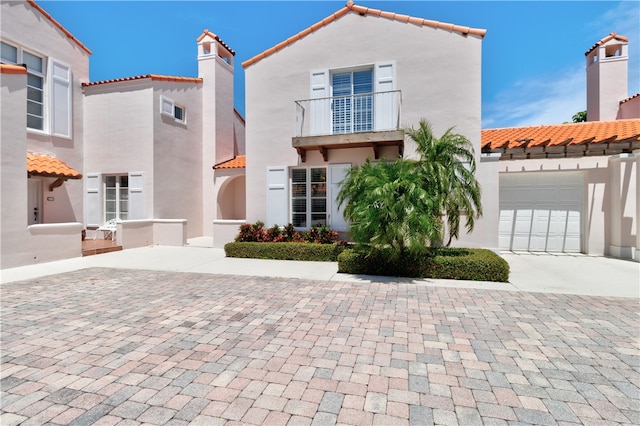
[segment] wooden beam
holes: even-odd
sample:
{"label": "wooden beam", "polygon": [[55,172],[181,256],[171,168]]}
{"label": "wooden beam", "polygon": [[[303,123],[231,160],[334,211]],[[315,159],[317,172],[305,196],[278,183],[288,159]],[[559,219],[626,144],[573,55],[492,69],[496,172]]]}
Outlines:
{"label": "wooden beam", "polygon": [[320,146],[319,149],[320,152],[323,157],[324,161],[327,162],[328,160],[328,150],[326,147],[322,146]]}
{"label": "wooden beam", "polygon": [[59,178],[49,184],[49,191],[52,192],[54,188],[60,187],[67,179],[65,178]]}
{"label": "wooden beam", "polygon": [[296,149],[301,158],[301,160],[303,163],[306,162],[306,151],[304,148],[298,147]]}

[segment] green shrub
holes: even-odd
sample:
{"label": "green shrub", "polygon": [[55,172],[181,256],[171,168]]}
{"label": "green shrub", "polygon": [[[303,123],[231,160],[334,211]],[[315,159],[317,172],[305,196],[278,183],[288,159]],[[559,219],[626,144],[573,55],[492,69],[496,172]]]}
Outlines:
{"label": "green shrub", "polygon": [[338,271],[345,273],[423,278],[469,280],[507,282],[509,277],[509,266],[507,262],[494,252],[484,249],[447,248],[437,248],[431,249],[425,254],[420,255],[411,253],[405,253],[399,256],[392,256],[391,250],[370,250],[358,248],[344,250],[338,257]]}
{"label": "green shrub", "polygon": [[310,261],[336,261],[340,253],[346,248],[346,244],[325,244],[298,242],[232,242],[224,246],[226,257],[269,259]]}

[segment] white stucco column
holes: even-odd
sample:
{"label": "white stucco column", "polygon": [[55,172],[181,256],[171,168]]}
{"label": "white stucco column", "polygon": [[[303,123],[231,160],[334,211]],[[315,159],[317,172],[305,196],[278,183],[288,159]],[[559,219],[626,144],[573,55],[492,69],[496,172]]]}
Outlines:
{"label": "white stucco column", "polygon": [[640,206],[638,202],[640,198],[638,164],[640,164],[640,155],[624,153],[610,157],[608,163],[610,183],[609,194],[610,198],[609,209],[609,225],[610,237],[608,250],[610,256],[640,261],[639,251],[640,247],[640,225],[638,221],[640,214]]}

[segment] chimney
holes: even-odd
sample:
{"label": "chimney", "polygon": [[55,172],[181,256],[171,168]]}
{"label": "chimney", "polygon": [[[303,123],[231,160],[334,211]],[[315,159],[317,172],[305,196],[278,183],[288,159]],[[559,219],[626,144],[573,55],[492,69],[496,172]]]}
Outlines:
{"label": "chimney", "polygon": [[613,32],[597,42],[585,53],[586,59],[587,85],[587,121],[604,121],[615,120],[618,114],[619,102],[628,96],[628,38]]}

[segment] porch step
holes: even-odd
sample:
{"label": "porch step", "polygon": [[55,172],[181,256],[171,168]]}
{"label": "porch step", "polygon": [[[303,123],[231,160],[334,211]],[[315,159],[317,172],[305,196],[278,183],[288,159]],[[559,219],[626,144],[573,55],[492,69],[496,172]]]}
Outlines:
{"label": "porch step", "polygon": [[88,256],[107,253],[110,252],[119,251],[123,250],[122,246],[113,246],[109,247],[85,249],[82,250],[82,256]]}
{"label": "porch step", "polygon": [[95,240],[90,239],[82,241],[82,257],[87,256],[106,253],[115,251],[119,251],[123,250],[123,247],[117,244],[115,241],[99,239]]}

